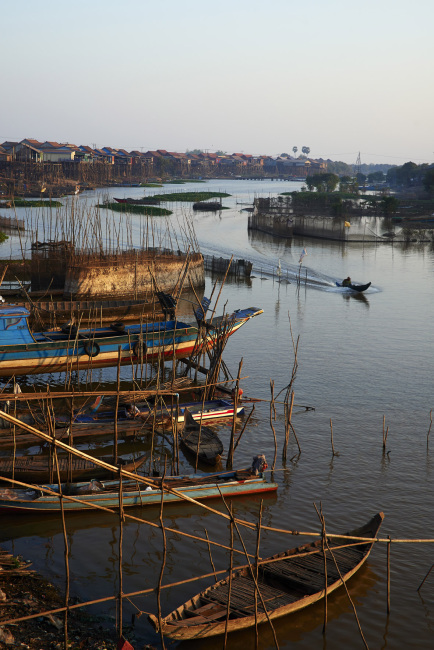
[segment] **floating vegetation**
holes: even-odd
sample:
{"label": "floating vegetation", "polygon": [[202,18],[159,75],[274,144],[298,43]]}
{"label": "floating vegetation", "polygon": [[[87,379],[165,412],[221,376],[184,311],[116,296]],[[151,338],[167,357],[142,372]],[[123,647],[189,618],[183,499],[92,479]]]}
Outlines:
{"label": "floating vegetation", "polygon": [[168,216],[172,214],[172,211],[162,208],[152,206],[148,205],[141,205],[126,203],[112,203],[108,202],[103,204],[98,204],[98,208],[104,208],[119,212],[126,213],[126,212],[130,213],[139,214],[150,216]]}
{"label": "floating vegetation", "polygon": [[42,207],[46,206],[51,207],[62,207],[63,204],[61,202],[52,200],[29,200],[21,198],[16,198],[11,202],[17,207]]}
{"label": "floating vegetation", "polygon": [[204,201],[208,199],[215,198],[220,198],[232,196],[230,194],[222,192],[173,192],[175,193],[157,194],[152,197],[161,201],[184,202],[191,202]]}
{"label": "floating vegetation", "polygon": [[141,183],[141,187],[152,187],[150,188],[157,187],[163,187],[163,184],[159,183]]}

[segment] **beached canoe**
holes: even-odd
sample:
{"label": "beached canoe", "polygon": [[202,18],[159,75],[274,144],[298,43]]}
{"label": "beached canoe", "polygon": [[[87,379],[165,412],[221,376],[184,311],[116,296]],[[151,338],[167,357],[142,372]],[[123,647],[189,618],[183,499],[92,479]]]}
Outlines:
{"label": "beached canoe", "polygon": [[[229,497],[273,492],[277,490],[278,485],[265,479],[263,473],[256,474],[250,469],[230,471],[211,474],[165,477],[164,488],[175,489],[177,493],[164,491],[164,503],[183,502],[183,494],[198,501],[212,498]],[[61,503],[58,484],[39,485],[40,489],[0,488],[0,513],[15,514],[23,513],[44,514],[61,511]],[[70,511],[90,510],[94,505],[112,508],[119,508],[119,480],[72,483],[62,486],[63,498],[63,509]],[[147,478],[153,485],[147,486],[132,480],[123,480],[122,485],[122,493],[123,507],[157,505],[161,505],[161,478]],[[44,487],[55,494],[48,494],[43,491]]]}
{"label": "beached canoe", "polygon": [[[194,639],[219,635],[255,626],[255,620],[259,624],[284,616],[311,605],[337,589],[357,572],[368,557],[384,517],[383,513],[378,513],[366,525],[344,534],[348,536],[370,538],[366,543],[341,537],[328,538],[328,542],[331,552],[326,549],[327,587],[325,591],[325,566],[321,540],[286,551],[259,562],[257,583],[259,594],[255,586],[256,566],[244,566],[233,571],[230,576],[209,587],[179,607],[161,620],[161,631],[167,637],[179,640]],[[151,614],[148,619],[156,630],[160,632],[160,625],[157,617]],[[257,617],[255,617],[255,602],[257,606]]]}

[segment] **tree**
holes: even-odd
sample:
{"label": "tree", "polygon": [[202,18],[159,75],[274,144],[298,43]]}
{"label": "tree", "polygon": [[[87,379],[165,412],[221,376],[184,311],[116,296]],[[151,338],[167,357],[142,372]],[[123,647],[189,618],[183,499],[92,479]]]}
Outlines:
{"label": "tree", "polygon": [[379,171],[375,172],[369,173],[367,177],[369,182],[372,183],[383,182],[385,177],[383,172],[382,171]]}
{"label": "tree", "polygon": [[406,163],[400,167],[394,167],[390,169],[387,173],[387,178],[388,182],[401,186],[407,187],[411,186],[419,174],[418,175],[419,168],[416,164],[410,161]]}
{"label": "tree", "polygon": [[430,195],[434,195],[434,166],[426,171],[425,175],[423,179],[423,184],[425,189]]}
{"label": "tree", "polygon": [[296,147],[295,145],[292,150],[293,150],[294,156],[296,156],[298,149],[297,145]]}
{"label": "tree", "polygon": [[399,205],[399,200],[392,196],[386,196],[381,199],[381,204],[382,208],[383,216],[387,218],[388,217],[395,213]]}
{"label": "tree", "polygon": [[340,184],[340,191],[356,194],[358,193],[358,185],[357,181],[354,176],[347,175],[340,176],[339,186]]}
{"label": "tree", "polygon": [[339,178],[337,175],[330,173],[323,174],[315,174],[306,178],[306,184],[310,192],[314,188],[316,188],[318,192],[333,192],[336,188],[339,182]]}
{"label": "tree", "polygon": [[302,153],[306,155],[307,156],[309,155],[310,151],[310,147],[304,146],[302,148]]}

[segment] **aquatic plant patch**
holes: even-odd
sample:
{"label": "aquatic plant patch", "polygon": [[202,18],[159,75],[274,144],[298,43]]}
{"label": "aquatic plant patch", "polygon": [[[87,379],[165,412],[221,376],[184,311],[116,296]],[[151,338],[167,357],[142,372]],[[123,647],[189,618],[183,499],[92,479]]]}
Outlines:
{"label": "aquatic plant patch", "polygon": [[174,192],[176,193],[159,194],[153,195],[152,198],[157,199],[161,201],[184,202],[198,202],[213,198],[220,198],[232,196],[230,194],[222,192]]}
{"label": "aquatic plant patch", "polygon": [[104,208],[123,213],[129,213],[140,214],[148,216],[168,216],[172,214],[170,210],[153,206],[145,205],[141,205],[125,203],[106,203],[97,205],[100,208]]}

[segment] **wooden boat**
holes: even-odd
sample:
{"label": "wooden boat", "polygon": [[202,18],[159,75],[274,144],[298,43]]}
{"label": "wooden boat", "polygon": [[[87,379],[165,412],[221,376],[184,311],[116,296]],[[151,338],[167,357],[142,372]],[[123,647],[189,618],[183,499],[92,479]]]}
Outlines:
{"label": "wooden boat", "polygon": [[[202,402],[191,402],[179,404],[178,422],[184,422],[186,408],[195,421],[207,421],[222,418],[233,417],[234,411],[234,404],[228,400],[222,399],[216,399]],[[109,410],[87,414],[79,411],[73,416],[73,423],[80,424],[110,424],[115,422],[115,411]],[[149,405],[143,406],[138,403],[136,407],[139,411],[141,416],[149,415],[151,423],[155,414],[157,419],[166,416],[175,416],[177,408],[168,406],[152,409]],[[129,422],[132,420],[126,416],[125,407],[120,407],[118,411],[117,422]],[[59,416],[56,420],[56,426],[68,426],[71,420],[69,416]],[[237,414],[240,415],[244,413],[244,406],[237,406]]]}
{"label": "wooden boat", "polygon": [[[56,428],[54,432],[55,439],[65,442],[69,441],[69,431],[72,435],[74,442],[83,441],[94,441],[96,438],[109,437],[113,440],[114,428],[113,423],[106,423],[102,424],[96,423],[79,424],[73,423],[71,429],[65,422],[62,427]],[[10,450],[13,446],[22,447],[36,444],[40,445],[40,440],[36,438],[34,434],[28,432],[17,425],[15,435],[10,429],[0,430],[0,448]],[[148,434],[152,433],[152,425],[148,426],[140,419],[137,418],[133,420],[118,421],[117,427],[118,439],[136,439]],[[45,427],[38,424],[38,428],[44,432],[52,434],[52,432]]]}
{"label": "wooden boat", "polygon": [[[180,494],[164,492],[164,503],[180,502],[184,500],[182,494],[199,501],[222,496],[227,497],[273,492],[277,490],[278,485],[265,479],[262,473],[255,475],[250,468],[246,469],[201,475],[197,474],[178,477],[166,477],[163,487],[176,489]],[[41,489],[36,490],[4,488],[0,488],[0,513],[14,514],[19,513],[45,514],[61,510],[58,483],[39,486],[57,493],[53,495],[44,493]],[[119,480],[110,481],[93,481],[67,484],[62,486],[62,492],[79,500],[80,502],[63,498],[63,509],[70,511],[80,511],[92,509],[93,504],[116,509],[119,505]],[[136,506],[161,505],[161,478],[147,478],[154,484],[148,487],[133,480],[123,480],[122,485],[123,507]]]}
{"label": "wooden boat", "polygon": [[195,349],[199,351],[214,346],[218,329],[224,321],[226,335],[231,335],[250,319],[260,314],[263,310],[254,307],[236,311],[229,316],[214,319],[212,325],[207,324],[206,331],[200,339],[199,326],[176,320],[131,325],[115,324],[109,327],[76,330],[72,327],[65,327],[61,330],[51,330],[43,332],[31,332],[28,322],[30,312],[23,307],[3,303],[0,307],[0,376],[10,376],[62,371],[68,369],[75,370],[113,366],[118,363],[119,349],[120,348],[120,364],[147,362],[177,358],[186,358]]}
{"label": "wooden boat", "polygon": [[148,301],[142,298],[135,300],[111,300],[107,301],[79,300],[70,301],[64,300],[37,301],[32,303],[21,299],[14,300],[14,304],[25,307],[31,314],[30,321],[34,322],[36,317],[45,324],[54,323],[58,325],[74,320],[82,325],[100,323],[112,323],[116,321],[133,321],[137,322],[142,318],[146,320],[163,320],[163,314],[159,308],[152,300]]}
{"label": "wooden boat", "polygon": [[[209,587],[173,611],[161,621],[161,630],[166,637],[181,640],[214,636],[228,632],[255,627],[255,583],[252,576],[256,574],[256,566],[244,566],[233,571],[231,576]],[[322,541],[318,540],[273,556],[259,562],[257,584],[261,595],[257,594],[257,623],[264,623],[268,620],[264,605],[271,621],[304,608],[323,598],[325,594],[324,556],[321,549]],[[383,513],[378,513],[365,525],[344,535],[370,538],[370,542],[362,543],[343,538],[331,538],[328,542],[339,569],[339,573],[330,552],[326,550],[327,566],[327,594],[333,592],[356,573],[368,557],[384,517]],[[161,631],[157,617],[150,615],[149,620],[156,630]]]}
{"label": "wooden boat", "polygon": [[[35,484],[46,483],[57,479],[57,467],[54,458],[46,455],[28,456],[0,457],[0,478],[12,478],[26,483]],[[94,479],[104,479],[113,478],[113,473],[87,460],[74,456],[69,459],[63,456],[58,458],[60,478],[61,482],[71,481],[84,481]],[[147,456],[143,455],[134,461],[120,463],[123,469],[134,473],[145,461]],[[114,459],[110,457],[103,457],[99,459],[112,464]]]}
{"label": "wooden boat", "polygon": [[355,285],[352,283],[349,285],[344,285],[341,283],[336,282],[336,287],[347,288],[345,289],[356,291],[360,293],[365,291],[371,286],[371,282],[368,283],[363,285]]}
{"label": "wooden boat", "polygon": [[184,431],[180,438],[181,446],[188,452],[196,457],[198,461],[210,465],[216,465],[221,459],[224,447],[218,435],[211,429],[194,420],[188,409],[184,410],[185,424]]}

